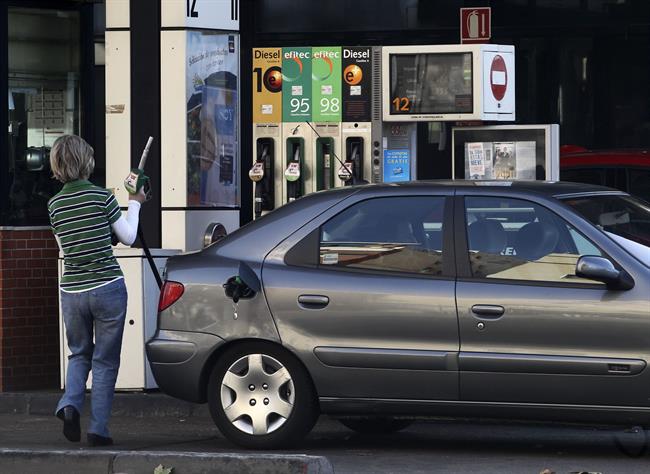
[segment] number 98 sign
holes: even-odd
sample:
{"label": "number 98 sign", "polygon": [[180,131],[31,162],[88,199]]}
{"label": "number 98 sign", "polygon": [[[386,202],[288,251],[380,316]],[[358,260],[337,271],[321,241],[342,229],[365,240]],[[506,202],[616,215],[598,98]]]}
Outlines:
{"label": "number 98 sign", "polygon": [[332,98],[322,97],[320,100],[320,114],[337,113],[340,111],[340,99],[336,98]]}

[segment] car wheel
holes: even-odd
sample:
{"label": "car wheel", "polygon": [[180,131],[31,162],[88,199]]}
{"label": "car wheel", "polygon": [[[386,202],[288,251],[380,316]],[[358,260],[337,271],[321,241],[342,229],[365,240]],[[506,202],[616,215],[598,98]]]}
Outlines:
{"label": "car wheel", "polygon": [[314,389],[308,373],[296,359],[281,348],[272,344],[259,342],[236,345],[220,356],[210,376],[207,398],[212,417],[219,429],[227,439],[241,446],[256,449],[273,449],[288,446],[303,438],[311,430],[318,416],[318,407]]}
{"label": "car wheel", "polygon": [[344,419],[338,419],[343,425],[352,430],[362,434],[387,434],[397,432],[406,428],[412,424],[413,420],[391,418],[389,417],[384,418]]}

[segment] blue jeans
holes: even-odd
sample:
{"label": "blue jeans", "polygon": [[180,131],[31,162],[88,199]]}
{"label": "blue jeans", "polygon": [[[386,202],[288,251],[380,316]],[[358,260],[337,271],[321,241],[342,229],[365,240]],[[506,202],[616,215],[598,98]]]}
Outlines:
{"label": "blue jeans", "polygon": [[91,398],[91,418],[87,432],[106,437],[109,437],[108,422],[110,417],[116,380],[120,363],[121,348],[127,305],[127,293],[124,280],[120,279],[96,289],[75,293],[60,292],[62,309],[68,345],[71,354],[68,358],[65,392],[58,404],[56,411],[71,404],[80,414],[83,408],[87,378],[91,369],[93,374]]}

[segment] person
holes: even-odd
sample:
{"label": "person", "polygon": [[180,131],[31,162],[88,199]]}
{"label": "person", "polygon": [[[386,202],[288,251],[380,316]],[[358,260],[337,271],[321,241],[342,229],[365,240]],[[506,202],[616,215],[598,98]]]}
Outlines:
{"label": "person", "polygon": [[95,186],[88,179],[94,168],[93,148],[86,142],[76,135],[64,135],[55,140],[50,153],[50,163],[54,177],[64,184],[60,192],[48,201],[48,210],[52,229],[64,257],[64,271],[60,281],[60,299],[68,346],[70,351],[64,393],[57,406],[55,415],[63,421],[63,434],[70,441],[81,441],[80,416],[84,403],[87,378],[92,368],[91,416],[87,431],[87,441],[90,446],[105,446],[113,444],[108,429],[116,379],[120,363],[120,355],[127,305],[127,293],[121,269],[113,254],[111,243],[111,228],[122,243],[129,246],[134,242],[137,232],[140,207],[146,198],[143,191],[130,196],[126,218],[122,213],[115,197],[109,190]]}

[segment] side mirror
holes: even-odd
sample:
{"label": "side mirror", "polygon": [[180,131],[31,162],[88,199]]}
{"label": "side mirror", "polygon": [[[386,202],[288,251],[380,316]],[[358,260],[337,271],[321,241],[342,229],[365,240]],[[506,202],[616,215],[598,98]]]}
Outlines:
{"label": "side mirror", "polygon": [[627,272],[616,269],[610,260],[599,256],[581,256],[576,265],[575,275],[579,277],[599,281],[605,283],[610,290],[628,290],[634,287],[634,282]]}

